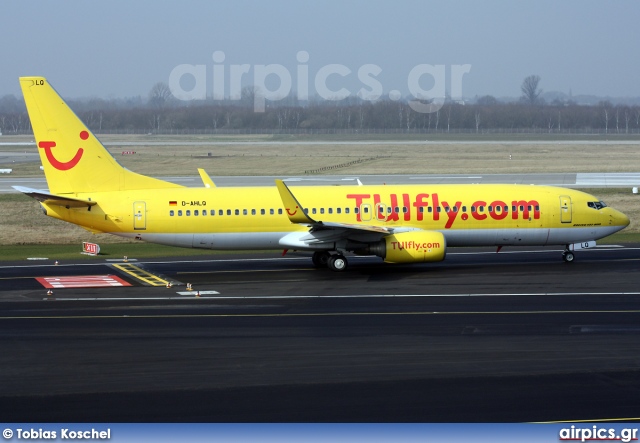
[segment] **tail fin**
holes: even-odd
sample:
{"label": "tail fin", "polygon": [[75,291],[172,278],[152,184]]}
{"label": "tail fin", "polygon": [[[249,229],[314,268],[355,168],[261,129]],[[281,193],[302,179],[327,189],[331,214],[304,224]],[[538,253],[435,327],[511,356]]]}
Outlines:
{"label": "tail fin", "polygon": [[173,188],[182,186],[134,173],[122,167],[110,154],[99,141],[74,113],[43,77],[21,77],[20,82],[50,192],[54,194],[70,194],[88,192],[147,189]]}

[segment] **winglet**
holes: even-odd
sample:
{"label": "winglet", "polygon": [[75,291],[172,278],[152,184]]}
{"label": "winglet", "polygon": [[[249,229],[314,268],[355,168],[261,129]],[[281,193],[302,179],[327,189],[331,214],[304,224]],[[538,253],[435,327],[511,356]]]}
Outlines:
{"label": "winglet", "polygon": [[216,187],[214,183],[210,177],[203,168],[198,168],[198,171],[205,187],[207,188],[211,188]]}
{"label": "winglet", "polygon": [[311,218],[305,213],[304,209],[282,180],[276,179],[275,182],[284,206],[286,212],[289,218],[292,223],[315,224],[317,222]]}

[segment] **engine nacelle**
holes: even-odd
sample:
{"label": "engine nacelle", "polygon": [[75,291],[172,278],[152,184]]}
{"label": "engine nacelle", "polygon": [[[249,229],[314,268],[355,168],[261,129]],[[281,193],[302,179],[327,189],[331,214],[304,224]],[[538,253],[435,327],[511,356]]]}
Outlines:
{"label": "engine nacelle", "polygon": [[354,248],[356,253],[368,255],[373,254],[383,258],[385,262],[392,263],[435,262],[444,260],[446,253],[446,241],[442,233],[434,231],[411,231],[390,235],[385,237],[379,242],[374,244],[370,244],[365,248]]}
{"label": "engine nacelle", "polygon": [[442,233],[433,231],[413,231],[390,235],[384,238],[386,253],[384,257],[384,261],[390,263],[432,262],[436,262],[444,260],[446,253],[446,241]]}

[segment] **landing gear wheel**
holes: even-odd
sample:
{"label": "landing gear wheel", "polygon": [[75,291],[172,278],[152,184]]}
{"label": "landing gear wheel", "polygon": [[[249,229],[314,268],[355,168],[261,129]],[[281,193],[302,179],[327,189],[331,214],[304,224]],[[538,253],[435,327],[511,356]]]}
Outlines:
{"label": "landing gear wheel", "polygon": [[575,257],[573,253],[574,252],[566,251],[565,251],[562,256],[564,261],[568,263],[569,263],[573,262]]}
{"label": "landing gear wheel", "polygon": [[335,272],[341,272],[346,270],[348,266],[347,260],[342,254],[331,255],[327,264],[329,269]]}
{"label": "landing gear wheel", "polygon": [[322,268],[326,268],[328,264],[328,262],[331,256],[329,252],[327,251],[318,251],[314,252],[312,257],[312,261],[315,267]]}

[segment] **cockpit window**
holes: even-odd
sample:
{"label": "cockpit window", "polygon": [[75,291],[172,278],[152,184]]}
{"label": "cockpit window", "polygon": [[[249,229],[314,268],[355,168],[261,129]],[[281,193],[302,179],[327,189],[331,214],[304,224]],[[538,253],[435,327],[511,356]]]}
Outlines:
{"label": "cockpit window", "polygon": [[588,207],[598,210],[607,207],[606,203],[602,201],[598,201],[594,202],[589,202],[587,203]]}

